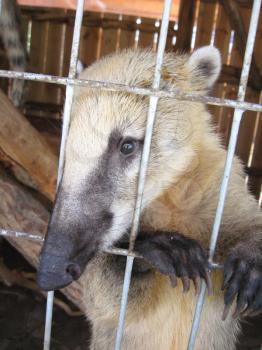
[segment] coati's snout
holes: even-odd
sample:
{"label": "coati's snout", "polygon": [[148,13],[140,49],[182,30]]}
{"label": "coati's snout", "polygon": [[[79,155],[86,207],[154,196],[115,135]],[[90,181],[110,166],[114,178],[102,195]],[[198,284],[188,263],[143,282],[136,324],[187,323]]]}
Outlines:
{"label": "coati's snout", "polygon": [[[83,204],[79,198],[74,201],[61,190],[59,190],[51,219],[49,225],[48,231],[44,245],[42,249],[37,279],[40,287],[45,290],[52,290],[61,288],[69,284],[80,277],[89,261],[93,258],[100,248],[103,235],[107,233],[111,226],[113,217],[110,211],[101,204],[99,209],[99,203],[90,202]],[[65,202],[65,197],[68,197]]]}

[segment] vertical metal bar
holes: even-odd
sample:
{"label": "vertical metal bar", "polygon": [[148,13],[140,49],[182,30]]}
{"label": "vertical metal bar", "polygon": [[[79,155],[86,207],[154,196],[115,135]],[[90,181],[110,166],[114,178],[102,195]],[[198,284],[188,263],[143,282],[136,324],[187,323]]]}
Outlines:
{"label": "vertical metal bar", "polygon": [[[66,142],[70,121],[70,117],[72,105],[74,89],[73,85],[67,85],[66,90],[66,96],[65,100],[63,120],[62,135],[60,147],[60,151],[57,184],[57,189],[62,177],[65,155],[65,148]],[[76,74],[77,62],[79,47],[81,28],[85,0],[78,0],[77,4],[75,20],[71,52],[69,72],[69,78],[75,78]],[[51,333],[52,323],[53,307],[54,291],[50,291],[48,294],[47,299],[46,316],[45,323],[44,346],[44,350],[50,350]]]}
{"label": "vertical metal bar", "polygon": [[[146,173],[149,159],[152,135],[156,112],[158,97],[150,96],[149,107],[146,127],[145,138],[139,174],[137,194],[136,202],[130,237],[129,251],[133,249],[139,226],[139,222],[142,205],[142,200],[146,176]],[[161,69],[163,61],[168,29],[170,12],[171,10],[172,0],[165,0],[162,19],[159,43],[156,60],[156,65],[152,87],[155,89],[159,88],[161,76]],[[116,337],[115,350],[120,350],[123,335],[126,309],[127,307],[128,295],[130,284],[134,257],[127,257],[127,261],[126,265],[122,296],[121,301],[119,320]]]}
{"label": "vertical metal bar", "polygon": [[[224,206],[233,161],[237,140],[238,133],[243,113],[241,109],[236,109],[234,113],[233,121],[228,150],[220,192],[218,204],[210,241],[209,260],[212,263],[215,252]],[[261,5],[261,0],[254,0],[253,5],[249,28],[249,30],[241,75],[240,84],[238,92],[238,101],[244,101],[246,90],[250,67],[254,45]],[[188,346],[188,350],[193,350],[195,345],[196,338],[199,327],[201,314],[204,302],[206,286],[202,281],[201,292],[199,296],[196,307],[189,341]]]}

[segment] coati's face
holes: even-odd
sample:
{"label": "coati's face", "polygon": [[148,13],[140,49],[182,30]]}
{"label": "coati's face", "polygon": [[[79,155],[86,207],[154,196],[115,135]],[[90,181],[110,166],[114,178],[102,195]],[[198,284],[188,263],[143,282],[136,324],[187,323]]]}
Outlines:
{"label": "coati's face", "polygon": [[[61,181],[42,254],[38,280],[41,287],[48,290],[63,287],[80,276],[88,262],[98,251],[110,246],[128,231],[132,221],[136,196],[138,175],[144,141],[149,98],[129,94],[77,88],[73,107],[71,124],[67,141],[64,173]],[[203,104],[160,98],[157,109],[157,117],[154,129],[150,158],[143,200],[143,208],[157,197],[172,183],[177,181],[190,166],[201,135],[207,127],[205,117],[199,118],[205,113]],[[220,72],[220,58],[217,49],[206,47],[195,52],[191,57],[167,55],[164,61],[162,76],[162,88],[176,87],[188,92],[205,93],[212,85]],[[150,86],[154,72],[155,54],[145,51],[127,51],[120,54],[110,56],[98,62],[86,70],[81,77],[96,80],[105,80],[132,85]]]}

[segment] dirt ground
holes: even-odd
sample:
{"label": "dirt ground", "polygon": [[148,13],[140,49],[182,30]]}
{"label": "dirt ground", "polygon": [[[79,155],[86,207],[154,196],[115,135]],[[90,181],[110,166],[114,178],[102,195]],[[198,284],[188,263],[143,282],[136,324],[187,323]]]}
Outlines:
{"label": "dirt ground", "polygon": [[[45,298],[38,293],[27,289],[16,286],[8,287],[0,282],[0,350],[43,350],[43,344],[44,324],[45,310]],[[60,307],[54,306],[51,350],[87,350],[90,337],[90,328],[84,316],[73,317],[67,315]],[[240,338],[237,350],[259,350],[262,343],[262,315],[253,319],[248,319],[243,322],[244,333]],[[20,257],[13,250],[9,245],[5,243],[1,250],[1,254],[4,259],[6,264],[11,268],[19,266],[20,269],[30,269],[26,262]]]}
{"label": "dirt ground", "polygon": [[[15,287],[10,288],[0,285],[0,350],[43,350],[44,319],[45,315],[45,301],[43,297],[37,295],[35,292],[29,291],[23,288]],[[53,317],[52,337],[51,350],[88,350],[89,327],[83,316],[75,317],[71,317],[67,315],[59,308],[55,306]]]}

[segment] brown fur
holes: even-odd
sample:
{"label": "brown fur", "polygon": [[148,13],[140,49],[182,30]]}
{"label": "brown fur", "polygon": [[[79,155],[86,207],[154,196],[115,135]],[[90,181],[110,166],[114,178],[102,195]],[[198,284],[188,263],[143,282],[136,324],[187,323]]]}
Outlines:
{"label": "brown fur", "polygon": [[[198,240],[207,248],[214,218],[226,153],[221,144],[210,123],[210,115],[203,104],[195,102],[179,101],[164,98],[159,100],[145,191],[141,224],[142,229],[173,231],[177,231]],[[128,94],[78,88],[76,92],[72,121],[67,144],[66,159],[63,185],[77,196],[81,191],[81,183],[92,170],[106,147],[110,133],[116,128],[120,128],[124,135],[141,138],[144,134],[149,99]],[[193,289],[187,294],[183,294],[180,286],[173,290],[168,279],[157,271],[143,276],[137,276],[132,280],[130,292],[122,349],[127,350],[186,350],[196,301]],[[123,280],[123,271],[118,269],[110,256],[101,253],[89,263],[81,279],[83,285],[86,314],[93,324],[92,350],[113,349],[115,338]],[[235,158],[219,238],[216,260],[223,261],[228,255],[230,249],[241,239],[256,252],[261,246],[261,216],[255,199],[246,191],[241,162]],[[191,57],[180,55],[166,54],[164,61],[161,88],[175,88],[203,95],[214,82],[219,72],[220,66],[218,55],[211,47]],[[155,64],[155,55],[148,51],[126,51],[120,54],[109,56],[96,63],[82,74],[81,78],[112,81],[125,84],[145,86],[152,81]],[[238,321],[229,317],[225,322],[221,321],[223,306],[223,295],[221,291],[221,272],[213,273],[214,295],[207,297],[203,312],[196,350],[233,350],[238,329]],[[123,232],[130,226],[135,199],[136,185],[139,162],[135,161],[130,168],[125,169],[126,176],[118,186],[118,191],[112,204],[112,210],[119,215],[113,232],[105,238],[105,244],[111,243],[119,238],[119,233]],[[209,64],[202,70],[198,60],[207,60]]]}

